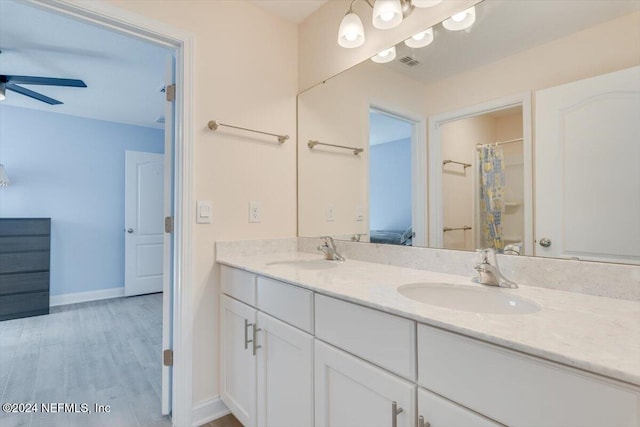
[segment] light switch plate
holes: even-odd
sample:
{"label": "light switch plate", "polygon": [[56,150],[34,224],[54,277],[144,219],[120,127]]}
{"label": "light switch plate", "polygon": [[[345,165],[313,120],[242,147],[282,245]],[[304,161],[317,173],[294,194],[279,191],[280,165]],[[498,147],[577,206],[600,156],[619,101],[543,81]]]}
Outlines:
{"label": "light switch plate", "polygon": [[197,213],[196,222],[202,224],[208,224],[212,222],[212,205],[211,201],[197,201]]}
{"label": "light switch plate", "polygon": [[362,205],[358,205],[356,208],[356,221],[363,221],[364,219],[364,209]]}
{"label": "light switch plate", "polygon": [[261,222],[262,210],[262,206],[261,202],[253,201],[252,200],[249,204],[249,222],[252,223],[259,223]]}
{"label": "light switch plate", "polygon": [[328,222],[335,222],[335,206],[333,205],[328,205],[325,212],[326,220]]}

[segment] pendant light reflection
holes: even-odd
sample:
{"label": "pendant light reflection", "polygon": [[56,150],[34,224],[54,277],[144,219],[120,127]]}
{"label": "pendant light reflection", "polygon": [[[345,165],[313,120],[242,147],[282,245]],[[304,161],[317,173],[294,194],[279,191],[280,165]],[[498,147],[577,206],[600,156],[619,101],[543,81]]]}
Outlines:
{"label": "pendant light reflection", "polygon": [[371,58],[372,61],[378,63],[387,63],[393,61],[396,57],[396,51],[395,46],[394,46],[379,53]]}
{"label": "pendant light reflection", "polygon": [[421,8],[425,8],[432,7],[442,2],[442,0],[412,0],[412,4],[416,7]]}
{"label": "pendant light reflection", "polygon": [[5,187],[9,186],[11,182],[4,166],[5,165],[0,164],[0,187]]}
{"label": "pendant light reflection", "polygon": [[356,48],[362,46],[365,41],[365,37],[363,24],[358,15],[351,10],[344,16],[344,17],[340,25],[338,39],[338,43],[341,47],[348,48]]}
{"label": "pendant light reflection", "polygon": [[430,28],[425,31],[416,34],[410,38],[404,41],[407,46],[413,48],[421,48],[427,46],[433,42],[434,38],[433,28]]}
{"label": "pendant light reflection", "polygon": [[374,4],[373,11],[372,23],[375,28],[382,29],[391,29],[401,24],[403,19],[402,6],[400,0],[376,0]]}
{"label": "pendant light reflection", "polygon": [[453,31],[457,31],[466,29],[472,26],[476,18],[475,7],[472,7],[464,11],[453,15],[442,23],[443,27],[448,30]]}

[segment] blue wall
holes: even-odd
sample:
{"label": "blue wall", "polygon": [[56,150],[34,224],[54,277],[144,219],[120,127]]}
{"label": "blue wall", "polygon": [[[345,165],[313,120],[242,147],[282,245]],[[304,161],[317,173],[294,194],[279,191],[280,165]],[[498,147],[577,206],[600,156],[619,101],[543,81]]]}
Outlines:
{"label": "blue wall", "polygon": [[400,140],[374,145],[370,149],[370,230],[404,230],[412,225],[412,197],[411,138],[406,138]]}
{"label": "blue wall", "polygon": [[0,189],[0,217],[50,217],[52,221],[51,262],[51,295],[55,295],[120,287],[124,286],[124,182],[125,150],[143,151],[160,153],[164,151],[163,130],[140,127],[14,107],[0,106],[0,163],[4,164],[11,180],[11,186]]}

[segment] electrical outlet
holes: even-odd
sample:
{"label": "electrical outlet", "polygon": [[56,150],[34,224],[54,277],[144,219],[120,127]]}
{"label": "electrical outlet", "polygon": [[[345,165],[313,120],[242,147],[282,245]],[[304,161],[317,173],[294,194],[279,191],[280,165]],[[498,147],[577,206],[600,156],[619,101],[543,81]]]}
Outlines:
{"label": "electrical outlet", "polygon": [[249,204],[249,222],[252,223],[259,223],[261,222],[262,212],[262,206],[261,202],[253,201],[252,200]]}
{"label": "electrical outlet", "polygon": [[332,205],[328,205],[325,212],[326,220],[328,222],[335,222],[335,207]]}
{"label": "electrical outlet", "polygon": [[364,209],[362,205],[358,205],[356,208],[356,221],[363,221],[364,219]]}

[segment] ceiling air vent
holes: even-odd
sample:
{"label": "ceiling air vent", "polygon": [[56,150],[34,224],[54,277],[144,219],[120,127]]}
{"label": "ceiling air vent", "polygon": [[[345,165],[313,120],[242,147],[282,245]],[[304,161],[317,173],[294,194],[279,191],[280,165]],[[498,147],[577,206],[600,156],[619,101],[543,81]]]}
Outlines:
{"label": "ceiling air vent", "polygon": [[415,66],[420,64],[421,63],[417,60],[411,57],[407,56],[400,58],[399,61],[408,66],[411,67]]}

